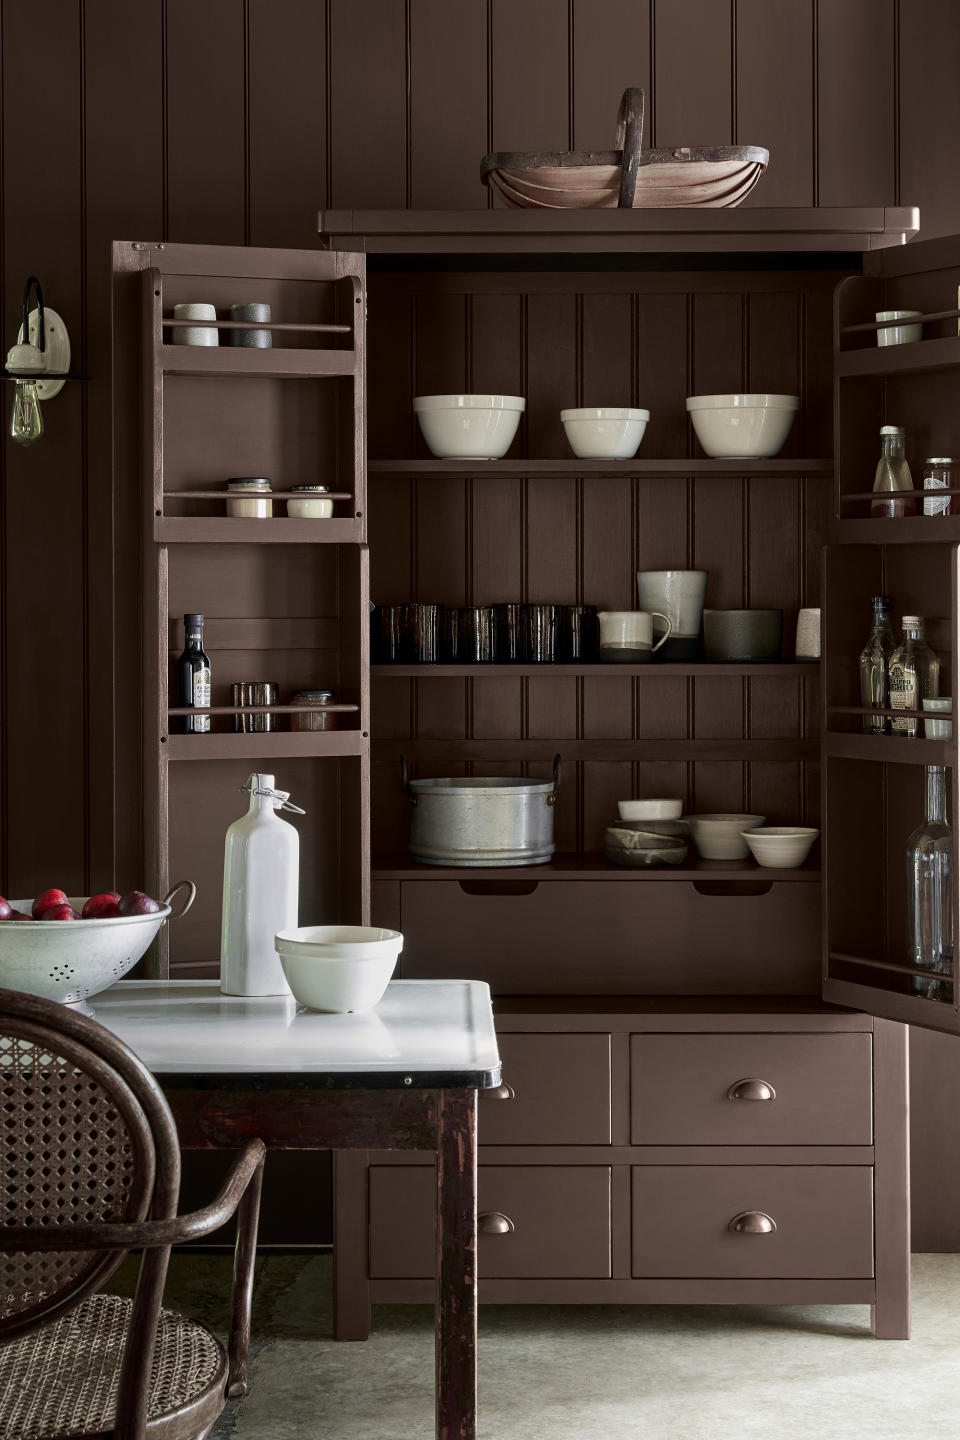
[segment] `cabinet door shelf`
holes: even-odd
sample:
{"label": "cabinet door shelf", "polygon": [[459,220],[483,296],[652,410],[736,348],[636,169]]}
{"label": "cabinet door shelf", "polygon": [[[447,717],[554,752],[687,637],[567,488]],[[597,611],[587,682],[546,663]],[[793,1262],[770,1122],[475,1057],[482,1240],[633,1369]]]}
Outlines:
{"label": "cabinet door shelf", "polygon": [[169,760],[199,761],[210,760],[259,760],[290,759],[300,757],[332,757],[359,756],[368,753],[369,739],[358,731],[336,731],[305,731],[299,732],[172,734],[161,738]]}
{"label": "cabinet door shelf", "polygon": [[[159,347],[159,370],[168,375],[213,376],[223,378],[317,378],[354,376],[358,367],[354,350],[290,349],[269,349],[210,346],[179,346],[166,344]],[[249,322],[245,328],[257,328],[254,322]]]}
{"label": "cabinet door shelf", "polygon": [[869,347],[839,352],[836,356],[836,372],[839,379],[870,376],[885,377],[916,375],[955,368],[960,364],[960,337],[945,337],[892,346]]}
{"label": "cabinet door shelf", "polygon": [[233,321],[219,318],[214,322],[164,317],[161,321],[163,328],[211,328],[231,330],[265,330],[273,332],[292,332],[353,334],[351,325],[309,322],[286,322],[241,320]]}
{"label": "cabinet door shelf", "polygon": [[153,539],[160,544],[193,543],[202,544],[232,543],[343,544],[361,544],[364,538],[362,518],[294,519],[279,516],[264,520],[234,517],[181,517],[155,516],[153,528]]}
{"label": "cabinet door shelf", "polygon": [[830,731],[823,739],[823,752],[828,758],[943,766],[952,766],[955,762],[955,741],[891,735],[874,735],[863,733],[843,733]]}
{"label": "cabinet door shelf", "polygon": [[[906,518],[843,518],[829,524],[828,537],[831,543],[889,545],[947,544],[960,542],[960,514],[944,516],[917,516]],[[923,492],[928,498],[940,492]],[[841,496],[841,503],[847,497]]]}
{"label": "cabinet door shelf", "polygon": [[[163,489],[163,498],[173,498],[183,500],[215,499],[224,502],[230,498],[229,493],[222,487],[218,490]],[[328,500],[354,499],[351,491],[328,491],[321,498]],[[283,489],[274,488],[269,498],[273,500],[280,499],[285,500],[291,497],[292,491]],[[251,518],[249,517],[230,517],[234,518]]]}
{"label": "cabinet door shelf", "polygon": [[197,715],[217,716],[255,714],[274,714],[359,713],[359,705],[344,703],[340,704],[249,706],[173,707],[168,709],[167,714],[172,717],[181,717]]}

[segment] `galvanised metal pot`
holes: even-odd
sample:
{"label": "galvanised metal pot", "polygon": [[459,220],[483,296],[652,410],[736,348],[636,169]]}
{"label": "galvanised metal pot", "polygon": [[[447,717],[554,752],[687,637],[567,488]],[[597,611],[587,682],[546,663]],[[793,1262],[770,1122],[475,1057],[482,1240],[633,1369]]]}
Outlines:
{"label": "galvanised metal pot", "polygon": [[402,761],[403,787],[411,802],[410,852],[415,860],[424,864],[472,867],[515,866],[547,863],[554,852],[554,817],[560,777],[560,755],[554,757],[553,779],[546,782],[523,777],[457,777],[408,780],[405,757]]}

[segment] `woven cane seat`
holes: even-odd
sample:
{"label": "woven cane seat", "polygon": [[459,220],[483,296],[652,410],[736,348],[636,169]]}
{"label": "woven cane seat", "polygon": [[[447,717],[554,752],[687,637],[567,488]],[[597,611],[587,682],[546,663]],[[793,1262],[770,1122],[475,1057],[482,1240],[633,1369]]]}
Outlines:
{"label": "woven cane seat", "polygon": [[[0,1346],[0,1440],[51,1440],[55,1437],[108,1437],[112,1432],[124,1343],[131,1312],[131,1301],[99,1292],[33,1333]],[[222,1409],[228,1362],[222,1345],[207,1328],[171,1310],[161,1311],[148,1391],[148,1434],[155,1438],[202,1434]],[[184,1409],[190,1409],[190,1421],[185,1425]]]}

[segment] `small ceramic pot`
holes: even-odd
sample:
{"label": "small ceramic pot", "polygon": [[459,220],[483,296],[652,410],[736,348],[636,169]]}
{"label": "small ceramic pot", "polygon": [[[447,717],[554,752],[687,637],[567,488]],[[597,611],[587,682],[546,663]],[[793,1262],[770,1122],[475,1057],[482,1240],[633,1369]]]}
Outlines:
{"label": "small ceramic pot", "polygon": [[714,663],[756,663],[773,662],[779,659],[781,652],[783,612],[779,610],[746,609],[742,610],[716,610],[708,609],[703,612],[704,648],[706,659]]}
{"label": "small ceramic pot", "polygon": [[[654,653],[662,647],[671,633],[671,621],[665,613],[638,611],[602,611],[598,613],[599,635],[599,654],[601,661],[609,663],[637,664],[650,661]],[[653,621],[655,616],[664,622],[667,630],[655,644]]]}
{"label": "small ceramic pot", "polygon": [[208,322],[207,324],[194,326],[177,326],[172,328],[172,343],[182,345],[207,346],[219,346],[219,339],[216,324],[217,315],[215,305],[197,302],[174,304],[173,317],[178,320],[192,320]]}
{"label": "small ceramic pot", "polygon": [[[877,331],[877,346],[885,346],[919,342],[922,338],[922,324],[894,324],[885,325]],[[913,319],[924,312],[915,310],[890,310],[875,313],[876,322],[887,321],[895,322]]]}
{"label": "small ceramic pot", "polygon": [[819,608],[803,608],[798,613],[795,649],[795,658],[799,661],[819,661],[821,653],[821,613]]}
{"label": "small ceramic pot", "polygon": [[[252,348],[272,348],[272,331],[261,329],[236,329],[228,331],[231,345]],[[253,302],[230,305],[230,318],[234,321],[256,321],[267,324],[271,319],[271,308],[268,303]]]}
{"label": "small ceramic pot", "polygon": [[[699,656],[700,633],[708,573],[704,571],[665,570],[661,571],[639,571],[637,575],[638,597],[641,609],[669,617],[670,629],[660,658],[665,661],[695,661]],[[657,626],[658,634],[667,626]]]}

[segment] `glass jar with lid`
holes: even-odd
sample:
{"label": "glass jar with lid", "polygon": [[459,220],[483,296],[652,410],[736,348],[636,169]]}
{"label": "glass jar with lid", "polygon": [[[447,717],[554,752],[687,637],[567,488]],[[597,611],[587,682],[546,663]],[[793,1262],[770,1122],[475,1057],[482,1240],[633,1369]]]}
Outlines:
{"label": "glass jar with lid", "polygon": [[[950,457],[930,457],[924,461],[923,472],[923,490],[928,491],[947,490],[960,488],[960,461]],[[923,500],[923,515],[928,516],[947,516],[951,514],[951,495]]]}
{"label": "glass jar with lid", "polygon": [[291,713],[290,728],[295,731],[322,731],[337,729],[337,711],[318,710],[314,707],[334,704],[335,692],[322,689],[306,689],[293,692],[290,697],[290,705],[299,708]]}
{"label": "glass jar with lid", "polygon": [[228,516],[239,518],[271,518],[273,513],[271,480],[265,477],[234,477],[226,481],[227,496],[226,507]]}
{"label": "glass jar with lid", "polygon": [[291,487],[287,501],[287,513],[289,517],[306,519],[317,518],[329,518],[333,516],[334,503],[331,496],[331,487],[320,484],[305,484]]}

